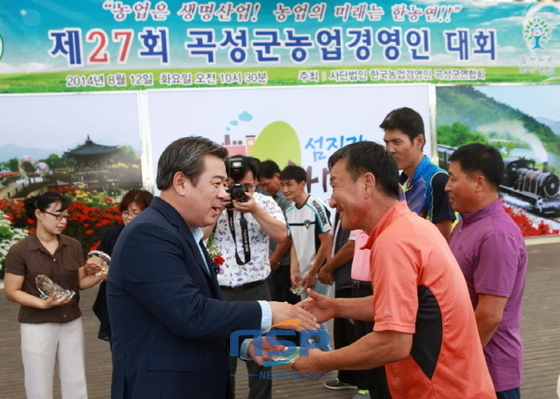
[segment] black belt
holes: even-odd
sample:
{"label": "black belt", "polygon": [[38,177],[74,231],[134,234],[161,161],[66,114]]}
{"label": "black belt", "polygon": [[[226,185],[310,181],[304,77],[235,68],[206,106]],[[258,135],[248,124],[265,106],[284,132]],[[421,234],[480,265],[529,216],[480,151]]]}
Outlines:
{"label": "black belt", "polygon": [[264,283],[264,279],[259,281],[253,282],[245,284],[241,286],[234,287],[226,286],[221,286],[221,289],[227,290],[229,291],[242,292],[260,285]]}
{"label": "black belt", "polygon": [[363,288],[372,289],[372,285],[371,282],[367,281],[352,280],[352,284],[353,288],[357,288],[358,289]]}

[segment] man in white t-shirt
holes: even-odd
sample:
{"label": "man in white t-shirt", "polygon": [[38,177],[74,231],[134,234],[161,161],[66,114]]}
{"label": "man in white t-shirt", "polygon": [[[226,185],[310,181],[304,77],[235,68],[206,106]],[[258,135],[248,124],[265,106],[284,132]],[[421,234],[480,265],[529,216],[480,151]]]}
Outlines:
{"label": "man in white t-shirt", "polygon": [[[292,242],[290,265],[291,283],[296,287],[310,288],[314,291],[325,295],[329,293],[330,285],[322,283],[317,277],[320,268],[327,260],[332,243],[332,236],[329,232],[331,228],[330,215],[326,205],[319,199],[307,193],[305,189],[307,177],[306,171],[299,166],[289,165],[281,171],[280,178],[283,192],[286,199],[294,201],[294,205],[286,210],[286,217]],[[321,323],[321,329],[328,333],[326,323]],[[302,299],[306,299],[307,295],[303,290]],[[326,346],[322,350],[331,350],[330,346]]]}

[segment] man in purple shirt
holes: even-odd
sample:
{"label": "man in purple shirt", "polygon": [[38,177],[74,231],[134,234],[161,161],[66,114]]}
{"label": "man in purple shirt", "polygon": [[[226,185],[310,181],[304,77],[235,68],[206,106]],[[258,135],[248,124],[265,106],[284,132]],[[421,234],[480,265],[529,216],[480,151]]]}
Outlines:
{"label": "man in purple shirt", "polygon": [[523,347],[520,334],[522,300],[525,283],[527,263],[527,256],[525,244],[519,229],[504,210],[498,191],[504,168],[502,157],[494,147],[481,144],[470,144],[459,148],[450,156],[449,180],[446,186],[452,208],[461,214],[462,219],[453,230],[450,239],[450,246],[465,276],[475,313],[477,324],[485,355],[498,399],[519,399],[523,359]]}

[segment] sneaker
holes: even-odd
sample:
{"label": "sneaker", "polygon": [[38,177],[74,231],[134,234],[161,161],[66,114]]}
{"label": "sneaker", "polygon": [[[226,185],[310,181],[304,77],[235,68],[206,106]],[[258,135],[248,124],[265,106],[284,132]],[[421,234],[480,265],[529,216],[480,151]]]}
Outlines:
{"label": "sneaker", "polygon": [[354,395],[351,399],[371,399],[369,392],[369,390],[358,390],[358,393]]}
{"label": "sneaker", "polygon": [[355,385],[349,384],[344,382],[337,378],[336,379],[332,379],[325,381],[324,386],[329,389],[336,390],[351,389],[355,389],[359,388]]}

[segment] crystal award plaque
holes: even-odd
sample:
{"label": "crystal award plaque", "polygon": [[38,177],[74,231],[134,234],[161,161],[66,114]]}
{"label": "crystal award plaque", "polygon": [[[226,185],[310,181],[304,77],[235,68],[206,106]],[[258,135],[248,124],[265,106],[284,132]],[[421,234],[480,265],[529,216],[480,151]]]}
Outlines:
{"label": "crystal award plaque", "polygon": [[75,292],[71,290],[64,289],[57,284],[52,281],[48,276],[44,275],[38,275],[36,278],[36,285],[40,292],[40,297],[45,300],[51,297],[52,293],[56,293],[56,298],[59,299],[63,298],[65,295],[69,300],[74,296]]}
{"label": "crystal award plaque", "polygon": [[111,260],[111,256],[106,253],[102,251],[96,250],[95,250],[88,252],[87,259],[95,262],[101,265],[102,265],[102,267],[101,271],[97,272],[96,275],[100,275],[108,272],[109,267]]}

